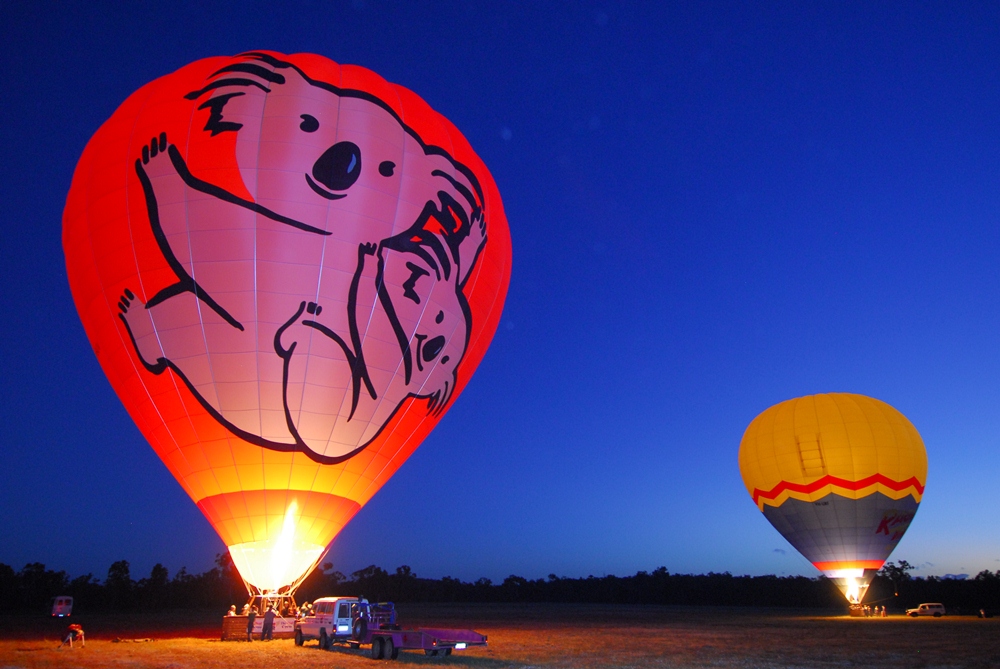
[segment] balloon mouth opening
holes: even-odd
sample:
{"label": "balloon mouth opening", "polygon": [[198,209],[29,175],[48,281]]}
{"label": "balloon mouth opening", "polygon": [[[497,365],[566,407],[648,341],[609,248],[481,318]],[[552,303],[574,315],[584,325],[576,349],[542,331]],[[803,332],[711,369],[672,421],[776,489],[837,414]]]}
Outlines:
{"label": "balloon mouth opening", "polygon": [[235,566],[252,594],[255,588],[258,594],[293,592],[323,557],[327,547],[295,538],[298,523],[297,504],[293,500],[286,511],[280,531],[277,535],[264,540],[246,542],[229,546],[229,551]]}
{"label": "balloon mouth opening", "polygon": [[853,605],[861,603],[877,570],[860,568],[847,568],[843,569],[831,569],[823,570],[824,575],[835,583],[848,602]]}
{"label": "balloon mouth opening", "polygon": [[291,547],[275,546],[273,541],[258,541],[233,545],[228,548],[234,564],[251,592],[256,589],[259,594],[276,593],[284,590],[293,591],[310,572],[323,556],[326,547],[302,541],[295,542]]}

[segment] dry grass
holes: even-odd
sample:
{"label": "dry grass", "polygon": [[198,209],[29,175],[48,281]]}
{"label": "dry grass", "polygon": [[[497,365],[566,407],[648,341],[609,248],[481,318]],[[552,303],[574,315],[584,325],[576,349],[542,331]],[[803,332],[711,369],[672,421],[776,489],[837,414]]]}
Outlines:
{"label": "dry grass", "polygon": [[[972,617],[860,619],[816,616],[793,612],[657,607],[467,605],[463,606],[401,605],[399,611],[407,624],[470,627],[489,635],[489,647],[469,649],[442,660],[407,651],[400,654],[399,665],[434,665],[491,669],[534,667],[614,668],[637,667],[797,668],[864,667],[872,669],[950,667],[1000,667],[1000,619],[979,620]],[[183,614],[140,617],[73,616],[89,632],[86,649],[56,649],[63,622],[0,617],[0,668],[190,667],[194,668],[309,667],[371,667],[374,663],[365,652],[339,649],[327,654],[314,647],[296,648],[290,640],[251,643],[216,641],[220,627],[217,614]],[[112,641],[118,636],[128,639],[149,638],[153,641]]]}

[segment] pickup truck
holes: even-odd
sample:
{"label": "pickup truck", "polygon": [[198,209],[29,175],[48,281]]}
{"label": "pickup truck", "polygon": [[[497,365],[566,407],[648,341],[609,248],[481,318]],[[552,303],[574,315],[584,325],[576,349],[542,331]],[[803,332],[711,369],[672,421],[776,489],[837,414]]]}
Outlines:
{"label": "pickup truck", "polygon": [[940,617],[945,614],[945,608],[943,604],[939,603],[922,603],[917,608],[907,609],[905,613],[910,617],[927,616]]}
{"label": "pickup truck", "polygon": [[317,640],[321,649],[328,650],[335,644],[345,644],[355,648],[365,645],[370,645],[371,658],[376,659],[396,660],[400,650],[412,649],[424,651],[427,656],[448,656],[454,651],[478,645],[487,645],[487,637],[472,630],[430,628],[403,629],[397,624],[394,605],[390,602],[373,604],[362,598],[350,597],[323,597],[314,602],[312,615],[302,617],[295,623],[295,644],[301,646],[308,640]]}

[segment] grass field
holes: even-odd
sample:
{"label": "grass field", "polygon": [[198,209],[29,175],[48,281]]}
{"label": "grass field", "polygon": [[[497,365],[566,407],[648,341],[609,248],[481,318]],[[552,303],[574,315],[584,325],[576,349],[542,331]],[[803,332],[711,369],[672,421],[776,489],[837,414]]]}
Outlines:
{"label": "grass field", "polygon": [[[706,608],[575,605],[402,605],[397,607],[405,626],[470,627],[489,636],[489,647],[457,652],[449,658],[434,658],[411,652],[400,652],[399,665],[433,665],[491,669],[535,667],[624,668],[628,667],[803,668],[848,667],[885,668],[1000,667],[1000,619],[979,619],[972,617],[862,619],[784,611]],[[221,612],[174,612],[131,616],[78,614],[73,617],[87,632],[86,648],[57,648],[66,620],[0,616],[0,668],[153,668],[278,667],[290,669],[374,666],[366,652],[340,648],[325,653],[312,644],[299,649],[289,640],[250,643],[218,641]]]}

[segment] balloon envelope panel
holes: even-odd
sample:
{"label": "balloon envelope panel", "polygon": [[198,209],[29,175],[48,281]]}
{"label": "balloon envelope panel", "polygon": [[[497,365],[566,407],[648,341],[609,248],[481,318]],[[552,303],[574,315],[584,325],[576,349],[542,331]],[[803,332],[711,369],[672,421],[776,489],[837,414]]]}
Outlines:
{"label": "balloon envelope panel", "polygon": [[915,514],[918,504],[910,495],[896,501],[877,492],[859,499],[853,499],[832,493],[812,503],[790,498],[778,506],[765,505],[763,512],[766,518],[799,552],[820,569],[861,568],[880,568],[901,538]]}
{"label": "balloon envelope panel", "polygon": [[101,366],[144,435],[223,538],[247,581],[269,590],[291,582],[315,563],[340,529],[409,456],[459,394],[486,351],[498,323],[509,280],[511,257],[509,232],[495,182],[459,132],[417,96],[358,66],[341,66],[317,55],[256,52],[199,61],[149,84],[130,96],[91,139],[77,167],[65,209],[63,242],[73,297]]}
{"label": "balloon envelope panel", "polygon": [[739,465],[749,494],[775,528],[801,553],[840,586],[850,600],[860,601],[869,582],[895,547],[912,520],[923,494],[927,470],[926,453],[918,432],[904,416],[884,402],[857,394],[830,394],[798,398],[775,405],[756,417],[747,429],[740,446]]}

